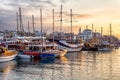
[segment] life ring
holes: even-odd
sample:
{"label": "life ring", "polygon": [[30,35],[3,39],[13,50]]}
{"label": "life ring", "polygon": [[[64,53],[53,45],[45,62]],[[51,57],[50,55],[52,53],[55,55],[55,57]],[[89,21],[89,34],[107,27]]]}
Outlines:
{"label": "life ring", "polygon": [[4,53],[4,52],[3,48],[0,48],[0,54]]}

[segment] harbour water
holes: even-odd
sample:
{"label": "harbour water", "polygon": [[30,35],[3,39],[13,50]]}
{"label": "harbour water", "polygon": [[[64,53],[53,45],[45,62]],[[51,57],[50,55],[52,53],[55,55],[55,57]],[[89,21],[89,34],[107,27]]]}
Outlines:
{"label": "harbour water", "polygon": [[80,52],[68,53],[64,57],[53,59],[48,60],[32,59],[33,60],[25,59],[17,59],[12,61],[1,63],[0,64],[0,80],[120,80],[120,49],[109,52],[100,52],[84,51]]}

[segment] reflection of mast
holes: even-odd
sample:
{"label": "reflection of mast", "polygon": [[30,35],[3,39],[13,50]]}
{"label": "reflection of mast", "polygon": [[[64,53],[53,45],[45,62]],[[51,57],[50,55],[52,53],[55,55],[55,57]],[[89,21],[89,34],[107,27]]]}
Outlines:
{"label": "reflection of mast", "polygon": [[73,56],[71,60],[70,67],[70,72],[71,80],[73,80],[73,76],[74,78],[73,73],[73,68],[74,64],[75,56],[71,55]]}
{"label": "reflection of mast", "polygon": [[93,60],[93,67],[92,65],[94,71],[96,68],[96,53],[94,53],[92,54]]}
{"label": "reflection of mast", "polygon": [[100,53],[101,57],[100,62],[101,67],[100,65],[101,76],[102,75],[104,71],[103,70],[103,65],[104,67],[103,62],[104,62],[103,59],[103,55],[101,51]]}
{"label": "reflection of mast", "polygon": [[3,75],[4,73],[3,78],[2,80],[8,80],[9,77],[9,80],[13,80],[13,78],[9,76],[13,76],[11,73],[11,72],[15,66],[16,64],[16,62],[14,61],[10,61],[5,63],[0,63],[0,72],[1,70]]}
{"label": "reflection of mast", "polygon": [[109,69],[110,76],[109,74],[110,80],[112,77],[112,73],[113,69],[112,71],[113,66],[111,65],[113,65],[112,62],[112,53],[110,53],[110,58],[109,59],[110,63],[109,66],[110,64]]}

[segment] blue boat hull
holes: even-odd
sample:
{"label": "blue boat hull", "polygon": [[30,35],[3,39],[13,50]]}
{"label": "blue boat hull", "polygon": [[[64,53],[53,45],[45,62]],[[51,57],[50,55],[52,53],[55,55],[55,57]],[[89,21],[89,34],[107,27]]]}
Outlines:
{"label": "blue boat hull", "polygon": [[55,58],[55,54],[46,53],[38,55],[41,57],[39,58]]}

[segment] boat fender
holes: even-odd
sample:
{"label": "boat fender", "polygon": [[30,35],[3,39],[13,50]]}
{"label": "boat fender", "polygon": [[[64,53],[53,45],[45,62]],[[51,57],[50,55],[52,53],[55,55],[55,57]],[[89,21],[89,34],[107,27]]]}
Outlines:
{"label": "boat fender", "polygon": [[4,53],[5,51],[4,52],[3,48],[0,48],[0,54]]}

